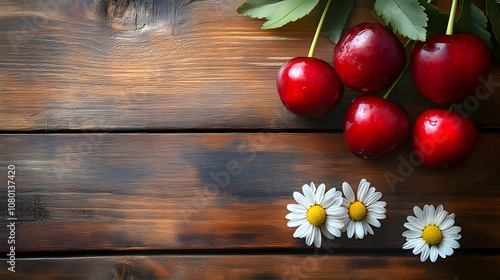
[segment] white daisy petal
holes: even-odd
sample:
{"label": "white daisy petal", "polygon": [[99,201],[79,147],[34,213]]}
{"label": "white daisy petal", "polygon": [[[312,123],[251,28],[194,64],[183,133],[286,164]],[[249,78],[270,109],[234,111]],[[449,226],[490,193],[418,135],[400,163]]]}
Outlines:
{"label": "white daisy petal", "polygon": [[326,210],[330,208],[340,208],[337,206],[338,207],[334,206],[334,204],[335,201],[332,200],[326,202],[328,203],[325,203],[325,199],[323,199],[323,204],[321,204],[324,209]]}
{"label": "white daisy petal", "polygon": [[363,227],[361,222],[360,221],[356,221],[355,224],[355,231],[357,238],[362,239],[363,239],[364,233]]}
{"label": "white daisy petal", "polygon": [[311,225],[308,232],[305,237],[306,244],[309,246],[311,246],[313,244],[314,240],[316,227]]}
{"label": "white daisy petal", "polygon": [[288,210],[293,213],[300,214],[305,214],[307,213],[307,209],[305,207],[298,204],[288,204],[287,207]]}
{"label": "white daisy petal", "polygon": [[314,183],[312,182],[311,181],[310,187],[313,193],[317,192],[316,191],[316,187]]}
{"label": "white daisy petal", "polygon": [[313,190],[309,185],[305,184],[302,189],[305,197],[307,200],[308,204],[312,206],[313,205],[315,204],[314,197],[315,196]]}
{"label": "white daisy petal", "polygon": [[369,213],[371,212],[375,213],[384,214],[386,213],[386,209],[384,208],[372,205],[367,209],[368,214]]}
{"label": "white daisy petal", "polygon": [[343,199],[342,204],[343,207],[349,207],[350,206],[350,202],[345,198],[341,198]]}
{"label": "white daisy petal", "polygon": [[413,210],[417,219],[420,221],[424,221],[426,220],[426,216],[422,209],[421,210],[418,206],[414,206]]}
{"label": "white daisy petal", "polygon": [[363,227],[365,231],[365,235],[367,235],[367,233],[371,233],[369,234],[374,235],[373,229],[371,227],[365,219],[362,220]]}
{"label": "white daisy petal", "polygon": [[306,218],[306,215],[304,214],[288,213],[285,217],[286,219],[293,220],[297,220]]}
{"label": "white daisy petal", "polygon": [[325,196],[324,200],[325,199],[328,197],[332,198],[336,196],[337,195],[337,191],[336,188],[331,188],[331,189],[325,192]]}
{"label": "white daisy petal", "polygon": [[424,246],[420,256],[421,262],[425,262],[429,256],[430,254],[430,249],[427,243],[426,246]]}
{"label": "white daisy petal", "polygon": [[300,205],[307,209],[308,209],[312,206],[305,197],[305,196],[298,192],[294,192],[293,195],[294,198],[297,202]]}
{"label": "white daisy petal", "polygon": [[321,247],[322,237],[321,232],[319,227],[314,227],[314,239],[313,241],[316,248],[320,248]]}
{"label": "white daisy petal", "polygon": [[441,248],[442,247],[437,247],[438,251],[438,255],[442,258],[444,258],[442,259],[446,258],[446,254],[445,253]]}
{"label": "white daisy petal", "polygon": [[329,231],[326,227],[326,223],[320,226],[321,233],[327,238],[330,239],[334,239],[335,236],[331,233]]}
{"label": "white daisy petal", "polygon": [[307,219],[306,218],[302,219],[290,220],[287,224],[288,227],[297,227],[305,223],[308,223]]}
{"label": "white daisy petal", "polygon": [[386,215],[385,214],[375,213],[371,213],[371,215],[376,219],[380,219],[378,220],[382,219],[385,219],[386,217]]}
{"label": "white daisy petal", "polygon": [[343,198],[341,196],[340,192],[338,192],[339,194],[339,196],[334,199],[334,202],[332,206],[335,207],[340,207],[343,203]]}
{"label": "white daisy petal", "polygon": [[454,219],[455,219],[455,214],[453,213],[449,214],[445,219],[445,220]]}
{"label": "white daisy petal", "polygon": [[419,240],[415,238],[416,239],[410,239],[405,242],[403,246],[403,249],[412,249],[416,247],[419,243]]}
{"label": "white daisy petal", "polygon": [[344,215],[345,210],[339,207],[333,207],[326,209],[326,213],[327,215],[336,216],[342,216],[343,213]]}
{"label": "white daisy petal", "polygon": [[316,204],[322,204],[324,195],[325,193],[325,188],[326,188],[325,184],[320,184],[320,185],[316,191],[314,199]]}
{"label": "white daisy petal", "polygon": [[444,258],[441,254],[441,253],[445,255],[446,256],[451,256],[453,253],[453,249],[446,244],[442,242],[439,245],[440,256],[442,256]]}
{"label": "white daisy petal", "polygon": [[293,237],[298,238],[303,238],[307,235],[310,230],[311,227],[314,227],[308,222],[306,223],[304,223],[298,227],[295,231],[293,235]]}
{"label": "white daisy petal", "polygon": [[434,222],[435,225],[439,227],[446,217],[448,213],[446,213],[448,212],[443,210],[443,206],[441,205],[440,204],[436,210],[436,216]]}
{"label": "white daisy petal", "polygon": [[378,201],[374,203],[371,206],[371,208],[381,208],[385,210],[385,208],[387,205],[388,204],[384,201]]}
{"label": "white daisy petal", "polygon": [[337,237],[340,237],[341,233],[340,229],[342,228],[344,224],[340,222],[329,220],[327,217],[327,220],[324,226],[331,234]]}
{"label": "white daisy petal", "polygon": [[360,184],[359,183],[358,190],[360,185],[361,187],[362,183],[363,184],[367,183],[367,180],[364,178],[360,180]]}
{"label": "white daisy petal", "polygon": [[420,239],[415,239],[417,244],[415,247],[412,251],[413,254],[416,255],[420,254],[425,247],[428,247],[428,245],[423,239],[419,238]]}
{"label": "white daisy petal", "polygon": [[376,189],[374,187],[370,187],[368,191],[366,196],[369,196],[375,193]]}
{"label": "white daisy petal", "polygon": [[417,231],[409,230],[404,232],[403,232],[402,236],[408,238],[420,238],[422,236],[422,232],[421,231]]}
{"label": "white daisy petal", "polygon": [[412,224],[408,222],[404,224],[404,228],[405,227],[410,230],[419,231],[420,229],[420,231],[423,230],[418,228]]}
{"label": "white daisy petal", "polygon": [[330,230],[331,234],[335,236],[335,237],[339,237],[341,236],[341,232],[339,228],[334,228]]}
{"label": "white daisy petal", "polygon": [[445,239],[441,241],[444,243],[452,249],[458,249],[460,247],[460,243],[459,245],[458,241],[451,239]]}
{"label": "white daisy petal", "polygon": [[339,219],[335,219],[330,216],[327,216],[327,218],[325,224],[327,228],[331,233],[333,231],[330,229],[337,228],[343,228],[345,224],[340,220]]}
{"label": "white daisy petal", "polygon": [[447,236],[446,234],[446,239],[458,240],[461,239],[462,236],[458,234],[448,234]]}
{"label": "white daisy petal", "polygon": [[435,262],[437,260],[438,254],[438,248],[435,246],[430,246],[430,258],[431,262]]}
{"label": "white daisy petal", "polygon": [[444,219],[446,220],[442,222],[444,223],[441,223],[440,229],[443,231],[453,226],[455,221],[452,219]]}
{"label": "white daisy petal", "polygon": [[352,238],[354,234],[355,230],[354,221],[353,222],[352,220],[348,222],[347,227],[347,232],[348,238]]}
{"label": "white daisy petal", "polygon": [[456,249],[460,248],[460,243],[457,243],[459,242],[455,240],[451,240],[450,243],[452,249]]}
{"label": "white daisy petal", "polygon": [[352,220],[350,218],[346,218],[346,219],[342,221],[344,225],[341,229],[341,232],[347,232],[347,229],[349,224]]}
{"label": "white daisy petal", "polygon": [[375,192],[375,193],[368,196],[364,202],[364,204],[366,207],[370,207],[371,205],[377,201],[382,197],[382,193],[378,192]]}
{"label": "white daisy petal", "polygon": [[340,207],[342,204],[343,198],[338,196],[334,196],[327,202],[325,202],[325,199],[323,199],[324,203],[323,202],[324,208],[336,207]]}
{"label": "white daisy petal", "polygon": [[376,227],[380,227],[381,225],[381,223],[371,215],[369,214],[367,214],[367,216],[365,218],[368,223],[368,224],[372,225]]}
{"label": "white daisy petal", "polygon": [[364,201],[367,193],[368,192],[370,183],[369,183],[364,179],[363,178],[360,182],[357,192],[357,200],[360,201]]}
{"label": "white daisy petal", "polygon": [[421,220],[416,218],[417,217],[412,216],[408,216],[407,219],[409,223],[410,223],[419,229],[423,230],[426,226]]}
{"label": "white daisy petal", "polygon": [[342,189],[345,196],[348,201],[352,203],[353,202],[355,201],[355,196],[353,191],[350,185],[346,182],[344,182],[342,186]]}
{"label": "white daisy petal", "polygon": [[426,204],[425,206],[424,204],[424,208],[423,210],[425,215],[425,219],[423,220],[422,220],[425,224],[429,224],[429,208],[430,206]]}
{"label": "white daisy petal", "polygon": [[431,206],[427,207],[427,224],[431,225],[435,225],[435,209],[433,205],[429,205]]}
{"label": "white daisy petal", "polygon": [[451,227],[444,230],[442,230],[443,234],[443,235],[454,234],[459,234],[457,233],[461,232],[461,227],[457,226],[453,226]]}
{"label": "white daisy petal", "polygon": [[323,199],[323,203],[321,204],[324,209],[327,209],[333,206],[334,208],[335,206],[334,207],[335,200],[333,199],[325,199],[325,196]]}
{"label": "white daisy petal", "polygon": [[454,251],[454,249],[448,246],[443,247],[447,250],[445,252],[447,256],[449,256],[453,255]]}

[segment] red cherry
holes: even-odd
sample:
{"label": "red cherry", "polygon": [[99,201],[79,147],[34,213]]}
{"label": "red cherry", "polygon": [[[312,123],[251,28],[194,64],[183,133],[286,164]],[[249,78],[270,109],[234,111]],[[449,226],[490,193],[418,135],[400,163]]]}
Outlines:
{"label": "red cherry", "polygon": [[465,163],[472,155],[476,147],[478,134],[475,124],[468,118],[458,113],[442,109],[430,109],[421,114],[414,125],[411,138],[413,150],[421,162],[430,169],[446,170],[455,168]]}
{"label": "red cherry", "polygon": [[363,23],[352,28],[344,34],[335,47],[333,61],[334,67],[341,81],[348,87],[363,93],[373,93],[381,90],[392,84],[401,72],[405,65],[406,57],[404,48],[399,40],[391,30],[384,26],[373,23]]}
{"label": "red cherry", "polygon": [[277,87],[281,101],[289,111],[300,116],[308,118],[316,118],[324,115],[329,112],[338,104],[342,97],[344,90],[343,85],[337,76],[333,67],[324,61],[315,58],[307,57],[298,57],[292,59],[284,64],[280,69],[277,78]]}
{"label": "red cherry", "polygon": [[411,64],[411,70],[414,81],[417,87],[422,94],[432,101],[439,104],[445,104],[462,102],[467,96],[474,95],[476,90],[481,83],[479,77],[487,78],[491,64],[491,55],[487,44],[479,37],[472,33],[463,33],[458,35],[430,34],[425,42],[417,42],[412,53]]}
{"label": "red cherry", "polygon": [[391,156],[398,152],[404,144],[409,134],[409,117],[407,112],[404,107],[399,104],[390,102],[380,97],[372,95],[362,95],[354,100],[348,108],[345,117],[343,127],[343,133],[344,141],[354,154],[359,157],[365,159],[379,159]]}

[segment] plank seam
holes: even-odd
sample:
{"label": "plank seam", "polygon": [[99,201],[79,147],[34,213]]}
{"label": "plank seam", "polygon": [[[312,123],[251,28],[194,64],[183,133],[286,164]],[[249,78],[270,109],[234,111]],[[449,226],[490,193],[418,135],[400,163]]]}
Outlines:
{"label": "plank seam", "polygon": [[[213,255],[227,256],[238,255],[318,255],[325,256],[329,255],[333,256],[337,255],[340,256],[359,255],[398,256],[413,255],[408,250],[398,249],[358,249],[336,248],[323,248],[319,249],[307,248],[276,248],[274,249],[185,249],[163,250],[100,250],[78,251],[50,251],[22,252],[16,253],[16,258],[24,259],[37,258],[52,258],[85,257],[124,256],[157,256],[161,255],[180,256],[190,256]],[[455,251],[454,255],[499,255],[499,248],[463,248]]]}
{"label": "plank seam", "polygon": [[[58,130],[25,130],[27,131],[19,130],[0,130],[0,134],[4,134],[8,135],[15,134],[31,134],[36,135],[59,134],[100,134],[98,133],[107,134],[136,134],[145,133],[166,134],[183,133],[206,134],[240,133],[265,133],[269,134],[276,133],[323,133],[342,133],[342,129],[286,129],[268,128],[230,129],[223,128],[219,129],[90,129],[82,130],[78,129]],[[481,128],[477,131],[482,134],[500,134],[500,128]]]}

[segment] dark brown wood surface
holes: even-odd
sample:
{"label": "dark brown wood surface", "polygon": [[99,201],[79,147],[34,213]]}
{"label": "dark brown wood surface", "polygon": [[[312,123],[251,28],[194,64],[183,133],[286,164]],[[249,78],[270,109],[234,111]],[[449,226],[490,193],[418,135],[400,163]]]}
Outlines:
{"label": "dark brown wood surface", "polygon": [[[287,255],[275,254],[266,256],[258,255],[208,255],[132,256],[94,257],[90,258],[74,257],[57,259],[37,258],[23,260],[19,261],[19,271],[28,271],[18,278],[27,280],[38,279],[42,274],[50,279],[264,279],[279,279],[288,280],[311,279],[416,279],[478,279],[478,274],[483,279],[494,279],[499,275],[494,268],[500,266],[500,260],[498,256],[487,256],[465,255],[454,256],[445,262],[438,265],[431,263],[416,263],[414,257],[385,255],[381,256],[373,255],[326,255],[320,252],[303,255]],[[0,272],[0,276],[9,276],[4,272]]]}
{"label": "dark brown wood surface", "polygon": [[[3,39],[0,43],[0,82],[3,98],[0,107],[0,129],[8,131],[73,129],[86,130],[119,130],[243,128],[259,129],[264,128],[340,128],[344,112],[348,105],[359,93],[346,89],[345,97],[336,110],[319,120],[312,121],[299,118],[287,112],[281,104],[275,89],[276,72],[283,63],[294,56],[306,56],[318,21],[317,13],[277,30],[260,30],[261,21],[239,15],[234,11],[243,0],[193,1],[180,0],[132,1],[122,16],[118,9],[110,8],[109,3],[121,2],[117,0],[82,0],[76,1],[42,0],[20,2],[4,0],[0,14],[0,30]],[[499,127],[498,118],[493,118],[500,104],[500,94],[489,93],[500,91],[500,66],[493,67],[490,85],[480,99],[464,105],[464,111],[471,115],[480,127]],[[437,106],[423,97],[414,86],[408,71],[389,99],[405,105],[413,121],[425,110]],[[369,1],[358,1],[347,26],[364,22],[381,20],[371,9]],[[315,57],[331,62],[334,46],[325,35],[320,37]],[[449,9],[449,1],[440,1],[440,8]]]}
{"label": "dark brown wood surface", "polygon": [[[406,216],[411,215],[413,206],[426,204],[444,205],[449,212],[457,214],[456,223],[463,226],[463,238],[460,242],[463,248],[500,248],[500,240],[495,238],[500,230],[500,196],[498,166],[490,163],[489,158],[500,158],[500,150],[490,148],[500,146],[500,137],[496,134],[481,134],[476,153],[466,165],[455,170],[442,172],[411,166],[408,146],[399,156],[383,161],[367,161],[352,157],[338,133],[287,134],[249,133],[185,134],[164,134],[13,135],[1,137],[0,150],[20,151],[6,156],[0,165],[16,164],[19,207],[18,251],[27,251],[155,249],[306,248],[304,240],[292,238],[293,229],[286,226],[287,203],[295,203],[291,193],[300,190],[303,184],[312,181],[339,188],[344,180],[356,187],[362,178],[367,178],[382,194],[388,210],[387,219],[382,221],[383,227],[375,230],[377,234],[358,241],[342,237],[329,245],[351,248],[400,249],[405,240],[401,235]],[[385,177],[391,173],[406,179],[393,185]],[[6,234],[1,234],[0,244],[6,244]],[[7,233],[7,228],[2,228],[0,232]],[[6,204],[0,211],[6,212]]]}
{"label": "dark brown wood surface", "polygon": [[[302,119],[286,111],[279,100],[275,87],[276,74],[282,63],[294,56],[306,56],[318,19],[317,11],[299,21],[277,30],[260,30],[261,21],[238,15],[235,10],[242,0],[195,1],[181,0],[56,0],[24,1],[0,0],[0,169],[5,170],[10,163],[16,166],[16,233],[17,273],[7,271],[6,187],[1,187],[0,218],[0,279],[307,279],[360,278],[401,279],[423,278],[444,279],[491,279],[500,274],[500,195],[498,170],[500,166],[500,114],[500,64],[494,63],[491,76],[485,78],[483,89],[467,103],[456,105],[455,109],[471,116],[481,131],[477,149],[470,161],[456,170],[441,172],[429,170],[415,163],[408,143],[397,156],[383,161],[364,161],[352,155],[343,142],[340,132],[343,116],[348,105],[359,94],[348,89],[340,105],[331,114],[316,120]],[[287,204],[294,203],[292,193],[311,181],[339,188],[344,180],[355,186],[365,177],[382,193],[388,209],[387,217],[373,235],[357,241],[343,237],[325,243],[320,252],[306,246],[304,240],[292,238],[293,229],[286,226]],[[444,204],[445,209],[456,214],[456,224],[462,227],[461,248],[449,258],[423,263],[409,251],[402,250],[404,223],[415,205]],[[446,108],[429,102],[417,90],[408,71],[388,99],[402,103],[409,111],[412,122],[428,108]],[[370,1],[357,1],[347,27],[366,21],[381,21],[371,9]],[[314,56],[331,62],[334,44],[322,34]],[[444,12],[449,10],[450,0],[435,3]],[[401,180],[395,183],[388,182],[387,177],[398,175]],[[484,10],[484,1],[472,1]]]}

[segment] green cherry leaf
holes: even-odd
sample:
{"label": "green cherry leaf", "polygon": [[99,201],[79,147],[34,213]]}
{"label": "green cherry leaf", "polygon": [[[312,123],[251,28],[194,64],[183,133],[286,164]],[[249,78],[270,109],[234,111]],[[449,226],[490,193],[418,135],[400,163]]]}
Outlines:
{"label": "green cherry leaf", "polygon": [[354,0],[342,0],[338,1],[333,1],[331,5],[328,10],[327,16],[325,20],[324,27],[325,32],[330,38],[334,43],[337,43],[341,36],[348,17],[353,8],[354,4]]}
{"label": "green cherry leaf", "polygon": [[413,40],[419,40],[424,41],[426,37],[427,17],[424,7],[416,0],[376,0],[374,7],[376,13],[382,17],[387,25],[391,25],[394,31],[404,36]]}
{"label": "green cherry leaf", "polygon": [[290,22],[296,21],[297,19],[301,18],[310,13],[317,4],[318,4],[319,0],[284,0],[282,4],[269,16],[266,17],[268,21],[263,24],[262,29],[267,29],[278,28]]}
{"label": "green cherry leaf", "polygon": [[500,43],[500,4],[497,4],[495,0],[486,0],[486,11],[491,23],[492,29],[493,34],[496,40],[496,41]]}
{"label": "green cherry leaf", "polygon": [[238,7],[236,11],[240,14],[252,17],[253,18],[257,18],[261,19],[270,16],[282,3],[283,5],[283,0],[249,0]]}
{"label": "green cherry leaf", "polygon": [[460,16],[455,25],[455,32],[471,32],[477,35],[483,39],[487,43],[490,48],[492,48],[491,39],[491,33],[486,30],[488,21],[483,11],[478,8],[472,3],[468,0],[463,0],[462,3]]}
{"label": "green cherry leaf", "polygon": [[449,14],[445,13],[441,13],[438,8],[437,8],[427,0],[419,0],[419,3],[425,8],[425,12],[429,19],[427,23],[427,34],[432,33],[437,33],[442,34],[446,33],[447,26],[448,22]]}

